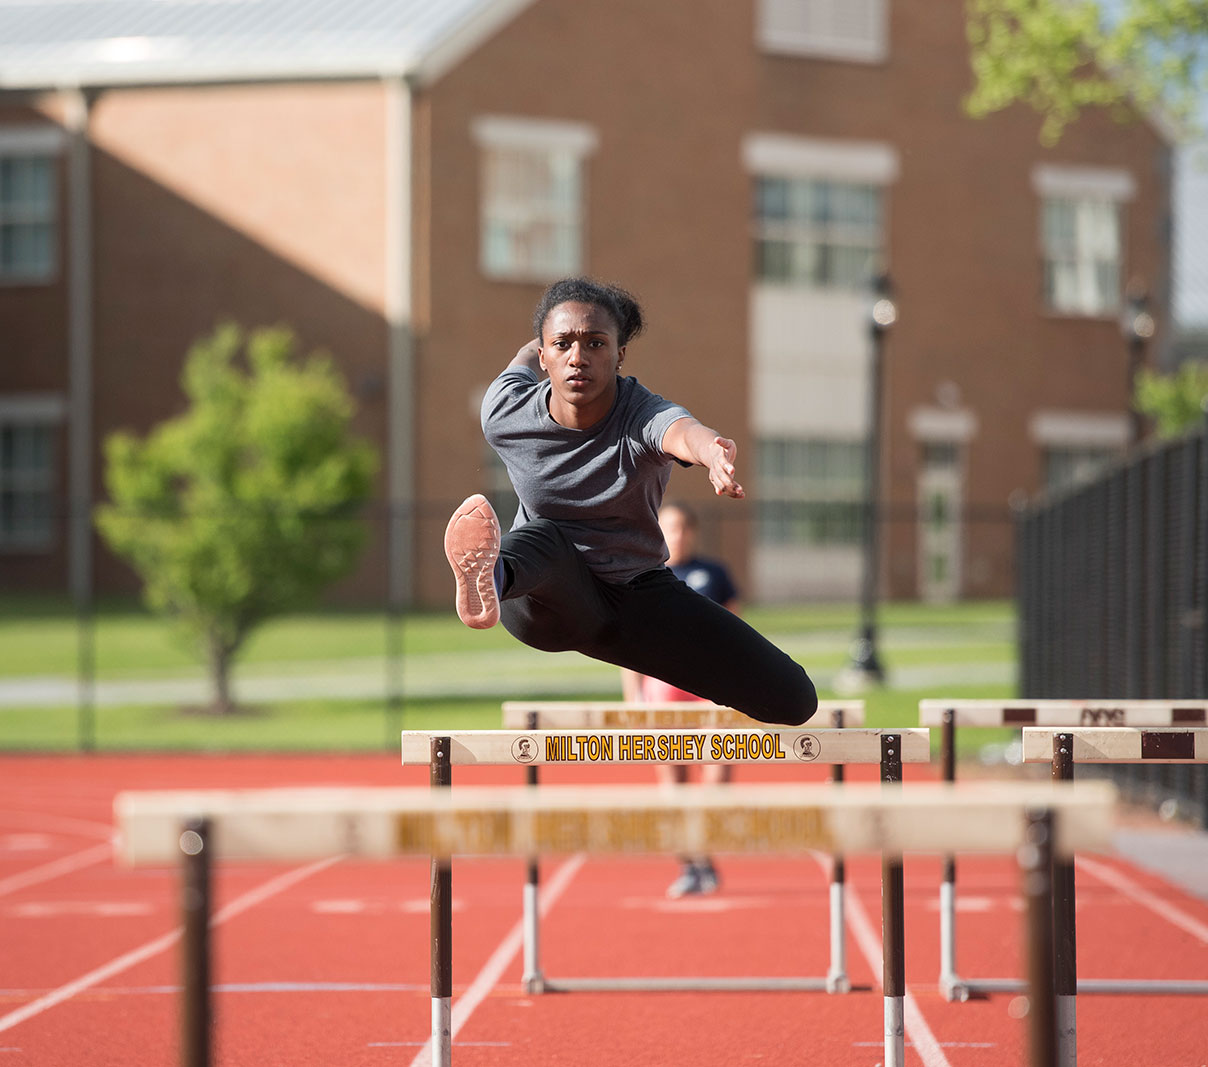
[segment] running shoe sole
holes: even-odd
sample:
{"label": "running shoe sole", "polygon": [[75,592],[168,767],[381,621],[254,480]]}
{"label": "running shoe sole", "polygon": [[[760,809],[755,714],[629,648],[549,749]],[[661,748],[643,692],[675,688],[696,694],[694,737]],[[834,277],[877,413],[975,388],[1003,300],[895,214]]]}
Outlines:
{"label": "running shoe sole", "polygon": [[474,494],[466,499],[454,512],[447,526],[444,539],[445,553],[456,579],[456,610],[461,621],[470,628],[484,629],[494,627],[499,621],[499,603],[494,582],[494,568],[500,552],[500,525],[490,502],[481,494]]}

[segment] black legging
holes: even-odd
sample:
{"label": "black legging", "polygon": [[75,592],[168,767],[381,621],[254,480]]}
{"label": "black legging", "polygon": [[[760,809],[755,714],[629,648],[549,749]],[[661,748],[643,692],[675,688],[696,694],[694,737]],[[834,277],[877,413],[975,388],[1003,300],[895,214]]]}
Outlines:
{"label": "black legging", "polygon": [[761,722],[794,726],[804,723],[817,709],[816,689],[803,668],[733,613],[691,589],[666,568],[649,571],[625,585],[608,584],[595,576],[557,524],[539,518],[503,536],[501,556],[506,573],[500,613],[505,628],[523,643],[545,651],[574,651],[648,675],[721,705],[730,706]]}

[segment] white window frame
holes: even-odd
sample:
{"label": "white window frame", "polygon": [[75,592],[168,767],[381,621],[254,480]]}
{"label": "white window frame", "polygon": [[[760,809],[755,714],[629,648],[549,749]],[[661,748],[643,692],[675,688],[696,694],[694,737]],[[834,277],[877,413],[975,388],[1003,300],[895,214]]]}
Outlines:
{"label": "white window frame", "polygon": [[[879,142],[845,141],[809,138],[773,133],[756,132],[745,136],[742,145],[743,165],[756,182],[765,179],[815,182],[876,188],[879,198],[879,226],[868,245],[878,261],[884,257],[888,227],[888,199],[886,187],[896,179],[899,172],[898,154],[893,147]],[[783,239],[805,243],[864,248],[869,232],[865,227],[846,224],[832,220],[816,224],[791,221],[773,225],[756,217],[753,221],[753,239]],[[822,292],[849,288],[842,285],[815,285],[794,281],[757,278],[757,284],[779,285]]]}
{"label": "white window frame", "polygon": [[60,203],[58,162],[66,142],[66,133],[58,126],[25,124],[18,126],[0,127],[0,162],[18,159],[46,160],[50,168],[51,179],[48,202],[33,214],[29,208],[22,210],[0,200],[0,230],[9,225],[44,225],[50,228],[50,249],[47,263],[39,269],[6,269],[0,261],[0,286],[53,283],[59,277]]}
{"label": "white window frame", "polygon": [[[55,436],[65,416],[66,404],[60,395],[39,393],[0,396],[0,431],[15,427],[34,427],[42,429],[51,436],[48,466],[43,470],[32,471],[10,470],[0,465],[0,497],[12,492],[40,493],[54,503],[57,499],[57,462],[54,450],[56,446]],[[27,537],[8,537],[0,524],[0,553],[45,552],[53,548],[56,541],[57,525],[52,512],[44,529]]]}
{"label": "white window frame", "polygon": [[767,53],[865,63],[881,63],[887,59],[889,50],[889,0],[758,0],[756,36],[758,46]]}
{"label": "white window frame", "polygon": [[[848,547],[861,545],[865,503],[866,442],[832,437],[808,437],[780,434],[762,434],[757,442],[757,475],[760,489],[757,509],[759,519],[758,544],[777,546]],[[805,469],[797,467],[780,472],[767,470],[762,449],[774,444],[784,446],[793,458],[805,461]],[[774,536],[768,531],[782,523],[805,530],[801,535]],[[815,478],[808,468],[813,465],[820,467]],[[850,466],[850,473],[844,474],[844,465]]]}
{"label": "white window frame", "polygon": [[[1097,318],[1112,317],[1119,312],[1126,263],[1124,205],[1136,196],[1136,181],[1129,172],[1123,169],[1041,164],[1032,169],[1032,186],[1040,201],[1038,238],[1044,273],[1044,298],[1047,311],[1055,315]],[[1075,243],[1071,252],[1061,256],[1060,261],[1067,269],[1072,268],[1076,282],[1074,295],[1059,300],[1056,287],[1048,281],[1059,252],[1050,245],[1046,222],[1050,206],[1060,202],[1071,205],[1075,214]],[[1078,236],[1088,234],[1093,226],[1092,215],[1105,210],[1112,211],[1116,283],[1109,290],[1101,286],[1096,273],[1102,259]]]}
{"label": "white window frame", "polygon": [[[1095,475],[1119,459],[1128,446],[1130,430],[1128,416],[1121,413],[1038,410],[1029,421],[1029,436],[1043,453],[1042,486],[1048,491],[1063,491]],[[1085,473],[1059,484],[1051,484],[1052,459],[1055,453],[1082,454],[1085,460],[1080,465]]]}
{"label": "white window frame", "polygon": [[[475,118],[470,131],[481,152],[480,222],[479,251],[480,266],[485,276],[499,280],[544,282],[581,271],[585,260],[586,234],[585,159],[597,148],[599,139],[594,129],[583,122],[487,115]],[[573,169],[573,186],[567,203],[511,200],[490,188],[490,168],[509,154],[520,158],[526,155],[545,158],[554,165]],[[501,218],[518,229],[544,222],[571,232],[570,248],[563,259],[552,258],[544,262],[496,262],[491,245],[491,231]]]}

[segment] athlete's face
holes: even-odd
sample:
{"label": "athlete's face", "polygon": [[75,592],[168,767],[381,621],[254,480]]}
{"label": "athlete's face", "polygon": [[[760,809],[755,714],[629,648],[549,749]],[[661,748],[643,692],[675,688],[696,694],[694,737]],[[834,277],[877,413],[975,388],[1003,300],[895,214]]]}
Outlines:
{"label": "athlete's face", "polygon": [[554,307],[548,314],[543,325],[540,350],[540,364],[551,380],[551,414],[560,424],[578,428],[590,427],[606,416],[612,406],[617,390],[616,376],[625,354],[624,347],[618,345],[617,326],[608,312],[593,303],[567,302]]}
{"label": "athlete's face", "polygon": [[661,509],[657,518],[669,551],[668,564],[674,566],[692,557],[695,545],[695,530],[682,511],[673,505]]}

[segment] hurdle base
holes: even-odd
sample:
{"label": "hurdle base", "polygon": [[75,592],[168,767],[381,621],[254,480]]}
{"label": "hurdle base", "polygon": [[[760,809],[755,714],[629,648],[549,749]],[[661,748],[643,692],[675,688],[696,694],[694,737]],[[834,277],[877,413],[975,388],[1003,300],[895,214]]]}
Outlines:
{"label": "hurdle base", "polygon": [[[1079,979],[1076,987],[1078,995],[1208,995],[1208,981],[1178,980]],[[1027,984],[1023,979],[966,979],[960,980],[965,993],[963,1000],[974,994],[1012,993],[1027,993]]]}
{"label": "hurdle base", "polygon": [[768,991],[828,991],[828,979],[807,977],[703,977],[697,976],[681,977],[669,976],[665,977],[566,978],[545,978],[542,992],[550,993],[587,991],[592,992],[700,992],[723,991],[735,992]]}
{"label": "hurdle base", "polygon": [[525,992],[531,994],[540,994],[546,992],[548,988],[545,976],[540,972],[533,973],[522,976],[522,985]]}
{"label": "hurdle base", "polygon": [[841,971],[831,971],[826,977],[826,992],[833,994],[846,994],[850,992],[852,988],[849,975],[845,972]]}
{"label": "hurdle base", "polygon": [[954,974],[941,974],[939,981],[939,986],[941,993],[948,1002],[965,1002],[969,1000],[971,993],[969,985],[965,980]]}
{"label": "hurdle base", "polygon": [[1079,994],[1184,995],[1208,995],[1208,981],[1184,980],[1142,980],[1088,979],[1077,982],[1077,990]]}

